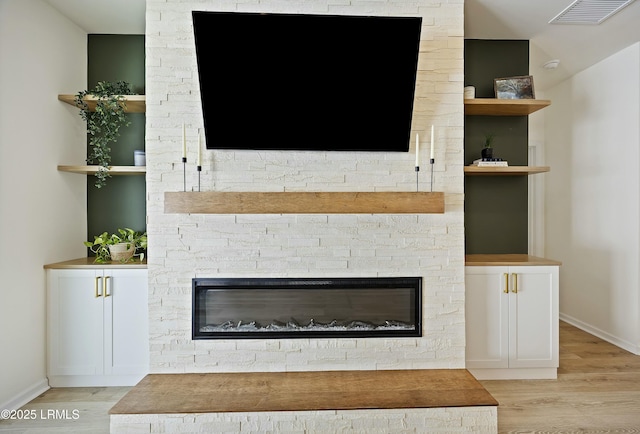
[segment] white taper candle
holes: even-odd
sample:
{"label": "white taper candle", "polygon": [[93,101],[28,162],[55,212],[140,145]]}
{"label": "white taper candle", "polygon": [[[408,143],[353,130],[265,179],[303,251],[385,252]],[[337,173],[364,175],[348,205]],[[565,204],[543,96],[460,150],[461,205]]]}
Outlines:
{"label": "white taper candle", "polygon": [[430,159],[433,160],[434,158],[434,127],[432,124],[431,129],[431,136]]}
{"label": "white taper candle", "polygon": [[202,166],[202,137],[200,131],[198,134],[198,153],[197,164],[198,166]]}
{"label": "white taper candle", "polygon": [[187,154],[186,153],[186,138],[185,129],[185,125],[183,122],[182,127],[182,145],[183,151],[182,158],[186,158]]}

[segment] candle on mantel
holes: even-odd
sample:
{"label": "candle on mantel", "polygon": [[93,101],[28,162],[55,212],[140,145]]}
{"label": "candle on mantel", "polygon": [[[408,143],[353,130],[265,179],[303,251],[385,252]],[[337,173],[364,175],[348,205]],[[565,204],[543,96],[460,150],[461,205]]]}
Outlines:
{"label": "candle on mantel", "polygon": [[434,127],[432,124],[431,129],[431,142],[430,155],[430,159],[433,160],[434,160]]}
{"label": "candle on mantel", "polygon": [[416,149],[415,166],[418,167],[419,167],[419,134],[416,134]]}
{"label": "candle on mantel", "polygon": [[185,159],[186,159],[187,154],[186,147],[186,138],[185,129],[185,125],[183,122],[182,127],[182,143],[183,151],[182,158]]}
{"label": "candle on mantel", "polygon": [[198,134],[198,151],[197,162],[197,166],[202,166],[202,139],[200,131]]}

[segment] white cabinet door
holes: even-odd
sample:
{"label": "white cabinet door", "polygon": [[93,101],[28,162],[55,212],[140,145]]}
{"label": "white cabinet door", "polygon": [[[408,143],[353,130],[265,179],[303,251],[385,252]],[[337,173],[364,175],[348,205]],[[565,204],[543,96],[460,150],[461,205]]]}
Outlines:
{"label": "white cabinet door", "polygon": [[106,343],[112,343],[105,348],[105,374],[120,375],[134,375],[139,374],[143,376],[148,373],[149,361],[148,307],[147,300],[147,270],[135,270],[115,269],[113,270],[105,270],[105,278],[107,282],[107,293],[105,297],[105,314]]}
{"label": "white cabinet door", "polygon": [[508,267],[474,267],[466,267],[466,361],[469,368],[508,368],[509,334],[509,295],[504,292],[507,287]]}
{"label": "white cabinet door", "polygon": [[149,357],[147,286],[147,269],[48,269],[48,372],[49,382],[52,387],[95,386],[119,386],[134,385],[148,373]]}
{"label": "white cabinet door", "polygon": [[509,366],[515,368],[558,367],[558,341],[559,337],[558,310],[558,267],[550,266],[531,266],[529,267],[510,267],[510,306],[509,327],[510,331],[509,356]]}
{"label": "white cabinet door", "polygon": [[103,311],[101,271],[95,270],[49,270],[48,279],[48,350],[49,358],[48,369],[50,375],[97,375],[103,373]]}
{"label": "white cabinet door", "polygon": [[[524,266],[520,267],[486,266],[469,266],[465,268],[466,286],[466,366],[470,369],[482,369],[495,370],[504,369],[557,368],[558,364],[559,333],[558,314],[559,270],[558,266]],[[518,378],[526,378],[526,373],[519,372]],[[535,376],[548,375],[540,370]],[[505,376],[495,378],[510,378]]]}

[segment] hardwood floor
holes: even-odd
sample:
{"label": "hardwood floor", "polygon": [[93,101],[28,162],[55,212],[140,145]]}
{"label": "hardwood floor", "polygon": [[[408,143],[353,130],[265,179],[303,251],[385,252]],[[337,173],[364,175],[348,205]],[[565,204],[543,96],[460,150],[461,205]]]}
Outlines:
{"label": "hardwood floor", "polygon": [[84,388],[58,388],[50,389],[20,409],[28,412],[29,417],[36,416],[31,419],[24,419],[24,411],[21,419],[0,420],[0,433],[23,434],[41,434],[74,433],[99,434],[109,433],[109,409],[125,395],[132,388],[128,387],[88,387]]}
{"label": "hardwood floor", "polygon": [[[632,354],[567,324],[560,322],[560,368],[557,380],[542,380],[482,381],[483,386],[499,401],[498,413],[499,433],[640,433],[640,357]],[[71,388],[51,389],[25,406],[25,410],[35,410],[38,417],[34,420],[0,420],[0,433],[42,434],[59,433],[109,433],[108,411],[130,388],[118,387],[114,388]],[[51,419],[40,417],[55,409],[68,411],[69,416],[73,418],[73,410],[78,410],[77,420]]]}
{"label": "hardwood floor", "polygon": [[498,401],[498,424],[500,433],[640,433],[640,357],[619,348],[565,323],[560,321],[560,364],[557,380],[480,381],[483,385]]}

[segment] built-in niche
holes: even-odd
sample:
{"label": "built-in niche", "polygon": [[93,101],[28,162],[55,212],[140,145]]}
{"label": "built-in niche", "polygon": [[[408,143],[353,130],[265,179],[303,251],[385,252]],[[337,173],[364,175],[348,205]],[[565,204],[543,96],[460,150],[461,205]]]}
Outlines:
{"label": "built-in niche", "polygon": [[[528,176],[466,176],[465,181],[465,254],[528,253]],[[529,75],[529,40],[465,40],[465,85],[475,85],[476,98],[494,98],[494,78]],[[509,166],[528,166],[528,116],[465,116],[464,147],[464,162],[467,166],[480,156],[486,134],[494,134],[493,149],[494,156],[508,161]]]}

